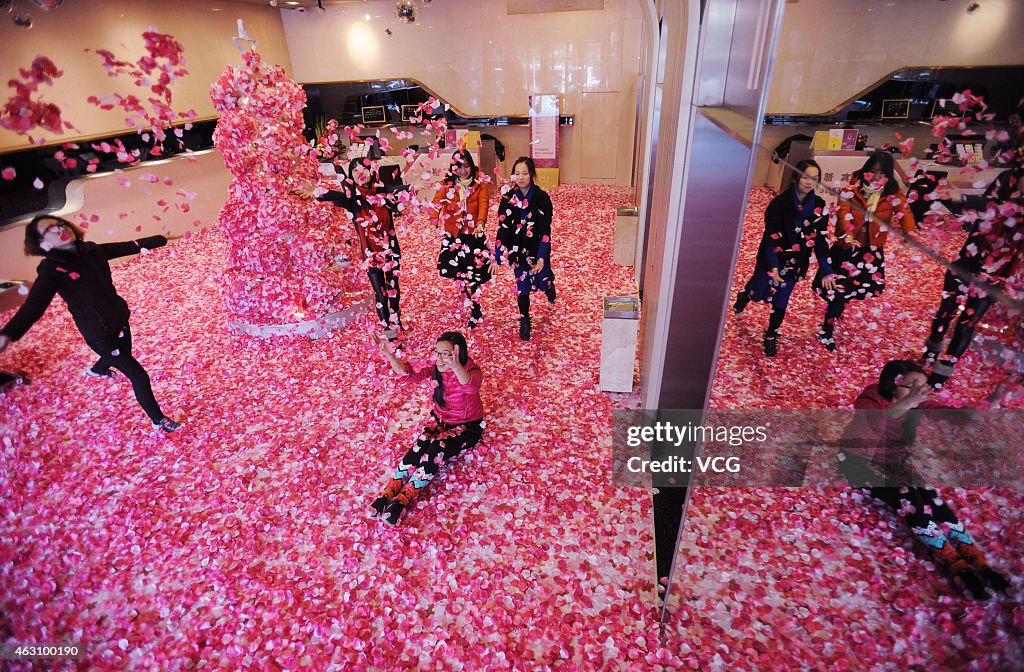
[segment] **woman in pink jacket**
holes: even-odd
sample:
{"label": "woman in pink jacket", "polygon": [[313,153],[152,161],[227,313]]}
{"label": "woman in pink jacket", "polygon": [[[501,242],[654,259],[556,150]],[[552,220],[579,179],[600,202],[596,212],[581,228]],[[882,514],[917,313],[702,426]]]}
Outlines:
{"label": "woman in pink jacket", "polygon": [[378,339],[378,348],[387,358],[393,370],[411,382],[421,382],[431,378],[434,384],[432,417],[420,433],[416,443],[405,455],[379,497],[370,504],[372,518],[382,518],[385,523],[393,526],[398,524],[404,511],[437,474],[442,466],[480,441],[484,425],[482,400],[479,393],[484,374],[469,357],[465,338],[460,332],[446,332],[438,338],[433,351],[435,367],[410,371],[406,363],[398,358],[388,342],[383,339]]}
{"label": "woman in pink jacket", "polygon": [[[951,575],[958,577],[974,599],[981,601],[991,599],[989,589],[1006,593],[1011,587],[1010,581],[990,566],[986,558],[954,511],[936,490],[923,484],[923,479],[913,467],[912,450],[923,411],[928,411],[932,418],[949,423],[964,425],[976,418],[975,410],[950,407],[929,398],[932,391],[924,371],[917,363],[905,360],[893,360],[884,365],[877,382],[865,388],[854,402],[856,414],[843,433],[838,470],[851,486],[866,488],[871,496],[887,504],[905,520],[913,533]],[[989,409],[998,409],[1008,390],[1001,384],[987,399]]]}

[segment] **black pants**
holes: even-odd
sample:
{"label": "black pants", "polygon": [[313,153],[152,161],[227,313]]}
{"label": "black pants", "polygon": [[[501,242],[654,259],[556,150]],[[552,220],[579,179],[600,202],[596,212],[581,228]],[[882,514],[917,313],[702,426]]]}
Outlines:
{"label": "black pants", "polygon": [[396,498],[407,507],[437,475],[443,466],[453,460],[465,451],[477,445],[482,438],[483,420],[470,421],[460,425],[450,425],[440,422],[434,414],[421,432],[414,447],[405,454],[381,495],[389,499]]}
{"label": "black pants", "polygon": [[400,313],[400,292],[397,274],[395,270],[385,270],[372,267],[366,270],[374,295],[376,312],[384,328],[395,328],[401,324]]}
{"label": "black pants", "polygon": [[838,296],[828,302],[822,329],[822,333],[828,337],[832,336],[834,332],[835,323],[841,318],[845,310],[847,303],[845,298]]}
{"label": "black pants", "polygon": [[856,455],[843,453],[844,460],[840,462],[839,471],[851,485],[864,487],[872,497],[883,502],[905,521],[911,531],[930,551],[943,567],[955,575],[969,568],[980,569],[987,566],[987,561],[983,552],[975,545],[971,536],[955,513],[934,489],[928,487],[888,485],[883,486],[871,485],[885,480],[872,470],[864,459]]}
{"label": "black pants", "polygon": [[[993,305],[994,301],[989,295],[978,297],[971,294],[969,283],[959,277],[952,271],[947,271],[945,275],[940,305],[932,323],[929,340],[935,343],[941,343],[957,315],[960,311],[946,354],[955,361],[962,357],[970,345],[975,329],[989,308]],[[959,301],[964,296],[968,297],[964,303],[963,310],[959,311]]]}
{"label": "black pants", "polygon": [[131,382],[136,399],[153,422],[161,420],[164,416],[153,394],[150,378],[139,362],[131,355],[132,343],[130,328],[127,324],[117,334],[106,336],[94,336],[86,339],[87,344],[101,357],[91,368],[98,373],[114,368],[124,374]]}
{"label": "black pants", "polygon": [[[530,317],[530,292],[525,292],[517,295],[517,304],[521,317]],[[545,291],[545,294],[550,301],[553,301],[555,297],[554,283],[552,282]]]}

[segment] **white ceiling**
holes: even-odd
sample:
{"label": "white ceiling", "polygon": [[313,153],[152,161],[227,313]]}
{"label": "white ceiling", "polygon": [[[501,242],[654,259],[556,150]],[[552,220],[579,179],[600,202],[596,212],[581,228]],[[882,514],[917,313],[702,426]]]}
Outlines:
{"label": "white ceiling", "polygon": [[[296,0],[297,4],[293,5],[289,5],[285,0],[278,0],[278,8],[285,9],[292,7],[303,6],[307,8],[311,8],[316,6],[316,0]],[[340,4],[362,3],[366,0],[321,0],[324,6]],[[269,0],[224,0],[228,2],[235,2],[247,4],[253,4],[269,6]]]}
{"label": "white ceiling", "polygon": [[[509,14],[543,13],[552,12],[603,9],[605,0],[508,0],[507,7]],[[317,7],[316,0],[293,0],[296,4],[289,5],[286,0],[278,0],[278,8],[285,9],[300,7],[309,8]],[[367,0],[320,0],[324,6],[342,4],[361,3]],[[223,0],[229,2],[239,2],[248,4],[269,5],[269,0]],[[428,3],[423,0],[414,0],[419,7]],[[435,0],[439,3],[444,0]]]}

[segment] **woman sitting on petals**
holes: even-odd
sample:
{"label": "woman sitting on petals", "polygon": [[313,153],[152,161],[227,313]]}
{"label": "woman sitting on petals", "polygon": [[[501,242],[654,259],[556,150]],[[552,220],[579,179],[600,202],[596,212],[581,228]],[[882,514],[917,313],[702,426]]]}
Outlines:
{"label": "woman sitting on petals", "polygon": [[414,446],[406,453],[379,497],[370,504],[372,518],[381,517],[386,524],[394,526],[399,523],[403,513],[446,464],[479,442],[484,428],[484,409],[480,393],[483,377],[481,370],[469,356],[465,338],[460,332],[447,332],[438,337],[433,349],[434,367],[413,370],[399,358],[386,340],[380,339],[377,346],[388,360],[394,372],[402,375],[406,381],[417,383],[430,379],[433,384],[433,406],[430,418],[420,433]]}
{"label": "woman sitting on petals", "polygon": [[[885,503],[903,517],[917,538],[926,546],[949,573],[959,579],[975,600],[990,600],[988,589],[1007,592],[1011,585],[1004,576],[990,567],[984,554],[977,546],[961,521],[934,489],[913,485],[923,479],[914,471],[910,454],[920,420],[920,410],[936,411],[932,416],[951,423],[965,424],[973,420],[977,413],[969,409],[956,409],[928,399],[932,389],[922,368],[914,362],[896,359],[883,366],[878,382],[865,388],[856,399],[854,406],[857,412],[843,434],[839,456],[839,471],[851,486],[866,488],[872,497]],[[987,399],[990,409],[999,409],[1007,391],[1001,384]]]}

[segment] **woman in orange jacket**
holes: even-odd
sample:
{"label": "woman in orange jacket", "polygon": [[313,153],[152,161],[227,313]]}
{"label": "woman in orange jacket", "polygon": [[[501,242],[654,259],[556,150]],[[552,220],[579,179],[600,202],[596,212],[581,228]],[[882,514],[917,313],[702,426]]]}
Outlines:
{"label": "woman in orange jacket", "polygon": [[916,228],[913,216],[895,178],[895,163],[891,153],[877,150],[870,155],[862,168],[853,174],[851,184],[844,188],[835,213],[835,240],[830,251],[830,261],[834,276],[834,285],[830,290],[821,285],[825,277],[820,268],[812,286],[815,292],[828,303],[823,325],[818,335],[819,340],[830,352],[837,349],[834,337],[835,323],[842,315],[849,301],[879,295],[885,290],[885,267],[883,250],[889,231],[898,228],[909,233]]}
{"label": "woman in orange jacket", "polygon": [[461,148],[453,156],[449,174],[439,186],[433,200],[438,223],[444,230],[437,267],[441,276],[455,280],[471,306],[471,315],[468,325],[471,329],[476,327],[482,319],[480,300],[481,288],[491,277],[492,254],[487,244],[485,229],[489,205],[489,191],[486,183],[479,179],[477,167],[470,152]]}

